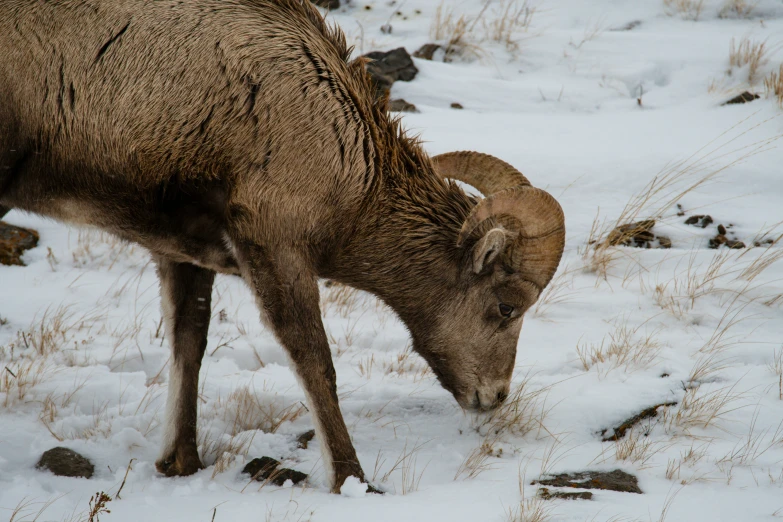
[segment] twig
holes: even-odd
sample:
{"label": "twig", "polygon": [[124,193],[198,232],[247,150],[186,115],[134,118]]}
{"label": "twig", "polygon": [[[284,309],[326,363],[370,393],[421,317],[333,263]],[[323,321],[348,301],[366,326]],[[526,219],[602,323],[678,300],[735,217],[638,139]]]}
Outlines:
{"label": "twig", "polygon": [[127,467],[126,470],[124,477],[120,486],[116,494],[115,495],[115,500],[117,499],[121,499],[120,494],[126,482],[127,477],[129,473],[132,469],[132,462],[137,459],[131,458]]}

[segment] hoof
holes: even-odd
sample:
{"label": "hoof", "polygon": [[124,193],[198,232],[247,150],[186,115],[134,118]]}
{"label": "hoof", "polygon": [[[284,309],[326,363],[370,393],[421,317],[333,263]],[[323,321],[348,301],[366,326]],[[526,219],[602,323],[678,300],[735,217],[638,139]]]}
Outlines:
{"label": "hoof", "polygon": [[189,476],[205,468],[204,467],[197,454],[193,454],[194,452],[187,456],[175,453],[169,456],[158,460],[155,464],[157,471],[168,477],[181,476]]}

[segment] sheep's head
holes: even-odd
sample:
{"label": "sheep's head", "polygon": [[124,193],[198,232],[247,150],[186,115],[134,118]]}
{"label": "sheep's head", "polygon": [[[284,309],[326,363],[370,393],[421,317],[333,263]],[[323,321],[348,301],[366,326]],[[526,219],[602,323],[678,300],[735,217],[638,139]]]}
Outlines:
{"label": "sheep's head", "polygon": [[565,236],[564,217],[561,207],[547,192],[533,187],[519,171],[494,157],[472,152],[455,152],[432,158],[436,172],[442,177],[463,181],[475,187],[487,196],[474,207],[462,226],[455,245],[461,254],[456,268],[450,267],[453,274],[445,284],[432,285],[418,311],[418,316],[409,323],[416,351],[426,359],[444,387],[450,391],[464,409],[484,410],[496,407],[508,395],[523,315],[535,302],[555,273],[563,252]]}

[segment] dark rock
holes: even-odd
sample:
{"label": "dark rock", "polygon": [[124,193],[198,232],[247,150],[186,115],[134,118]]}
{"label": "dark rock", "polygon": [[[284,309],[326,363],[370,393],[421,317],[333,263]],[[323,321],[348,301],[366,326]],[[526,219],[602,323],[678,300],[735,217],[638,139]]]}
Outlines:
{"label": "dark rock", "polygon": [[25,266],[21,259],[22,254],[26,250],[31,249],[37,246],[40,237],[36,231],[19,227],[0,221],[0,264],[11,265]]}
{"label": "dark rock", "polygon": [[754,246],[759,247],[765,245],[770,246],[774,244],[775,242],[776,241],[770,238],[768,238],[763,240],[754,242]]}
{"label": "dark rock", "polygon": [[746,248],[746,246],[744,242],[736,240],[727,240],[726,242],[726,246],[731,249],[741,249]]}
{"label": "dark rock", "polygon": [[[601,432],[602,437],[602,442],[616,441],[624,436],[628,430],[643,420],[656,417],[659,408],[672,406],[676,406],[678,402],[667,402],[652,406],[643,410],[638,414],[631,417],[623,422],[618,426],[612,429],[612,433],[608,435],[605,434],[610,430],[606,429]],[[668,376],[668,374],[663,375]]]}
{"label": "dark rock", "polygon": [[727,231],[727,229],[721,224],[719,224],[717,228],[718,229],[718,233],[722,235],[726,235]]}
{"label": "dark rock", "polygon": [[291,480],[295,486],[307,478],[307,475],[298,471],[286,468],[280,468],[280,462],[270,457],[262,457],[254,459],[247,464],[242,472],[251,475],[251,479],[261,482],[270,482],[275,485],[279,486],[283,486],[287,480]]}
{"label": "dark rock", "polygon": [[314,4],[320,7],[332,10],[336,9],[340,7],[340,0],[311,0]]}
{"label": "dark rock", "polygon": [[425,44],[412,54],[413,56],[419,58],[428,60],[432,60],[435,52],[441,48],[440,44],[428,43]]}
{"label": "dark rock", "polygon": [[643,493],[638,486],[638,481],[636,477],[618,469],[610,472],[587,471],[568,474],[561,474],[545,479],[540,479],[531,483],[553,487],[565,487],[581,489],[597,489],[615,491],[620,492]]}
{"label": "dark rock", "polygon": [[454,109],[464,109],[464,108],[460,103],[454,102],[455,103],[451,103],[450,107]]}
{"label": "dark rock", "polygon": [[394,112],[409,112],[414,113],[418,112],[416,106],[410,103],[403,99],[390,100],[388,106],[388,110]]}
{"label": "dark rock", "polygon": [[541,488],[538,492],[538,496],[546,500],[560,499],[569,500],[591,500],[594,495],[590,492],[573,492],[551,491],[547,488]]}
{"label": "dark rock", "polygon": [[297,447],[301,449],[307,449],[309,443],[314,439],[315,435],[315,430],[310,430],[303,433],[297,437]]}
{"label": "dark rock", "polygon": [[43,453],[40,459],[36,465],[36,469],[46,469],[59,476],[73,477],[92,478],[94,471],[94,465],[86,458],[70,449],[62,447],[55,447]]}
{"label": "dark rock", "polygon": [[701,228],[705,228],[714,222],[712,217],[709,215],[695,215],[686,219],[684,223],[690,225],[697,226]]}
{"label": "dark rock", "polygon": [[682,205],[678,203],[677,206],[676,204],[678,210],[677,215],[678,216],[683,216],[685,215],[685,211],[682,206]]}
{"label": "dark rock", "polygon": [[659,247],[663,249],[669,249],[672,247],[672,243],[670,238],[663,236],[657,236],[658,242]]}
{"label": "dark rock", "polygon": [[368,72],[372,79],[376,89],[376,96],[381,97],[387,95],[392,85],[396,81],[410,81],[414,79],[418,72],[411,57],[405,49],[401,47],[388,52],[374,51],[363,56],[371,60],[366,67]]}
{"label": "dark rock", "polygon": [[723,103],[722,105],[737,104],[741,104],[750,102],[756,99],[760,98],[760,95],[752,93],[746,91]]}

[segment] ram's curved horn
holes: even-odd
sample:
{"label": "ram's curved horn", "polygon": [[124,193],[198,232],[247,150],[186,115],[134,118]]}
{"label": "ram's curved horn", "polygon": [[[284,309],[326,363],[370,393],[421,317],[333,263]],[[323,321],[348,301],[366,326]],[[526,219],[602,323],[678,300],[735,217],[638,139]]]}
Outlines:
{"label": "ram's curved horn", "polygon": [[507,228],[516,233],[516,240],[512,242],[509,252],[511,261],[518,272],[527,280],[531,281],[541,290],[548,284],[556,271],[564,249],[565,235],[564,214],[558,202],[547,192],[531,186],[530,182],[514,167],[492,156],[474,152],[454,152],[434,157],[433,161],[436,171],[441,177],[460,180],[473,186],[486,195],[473,209],[463,224],[457,242],[461,246],[480,224],[490,218],[509,217]]}

